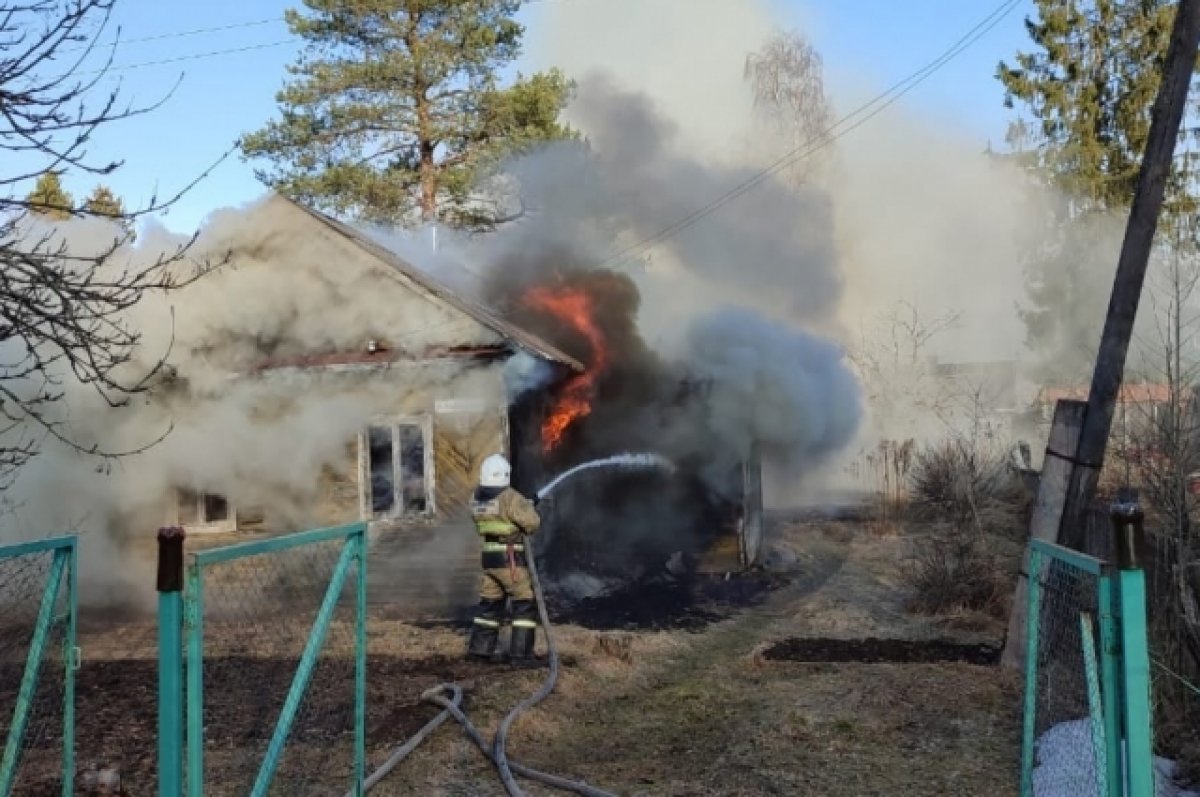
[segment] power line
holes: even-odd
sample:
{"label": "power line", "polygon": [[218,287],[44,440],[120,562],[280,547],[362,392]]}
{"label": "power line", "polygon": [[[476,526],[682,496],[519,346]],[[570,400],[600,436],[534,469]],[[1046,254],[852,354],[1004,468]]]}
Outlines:
{"label": "power line", "polygon": [[[607,265],[627,259],[630,255],[667,239],[696,223],[754,188],[788,166],[826,147],[868,121],[918,86],[947,63],[968,48],[997,25],[1020,4],[1022,0],[1005,0],[940,55],[920,69],[901,80],[874,98],[840,119],[828,128],[787,153],[768,167],[671,225],[634,243],[606,260],[602,265]],[[867,115],[842,130],[837,129],[877,105]]]}
{"label": "power line", "polygon": [[[282,16],[268,18],[236,23],[230,23],[225,25],[170,32],[131,39],[123,39],[117,38],[106,42],[69,48],[56,49],[57,53],[77,52],[91,48],[98,48],[150,42],[225,31],[255,27],[282,22],[286,22],[286,18]],[[536,4],[552,2],[566,2],[570,0],[522,0],[526,4]]]}
{"label": "power line", "polygon": [[271,18],[238,23],[233,23],[220,26],[194,29],[160,34],[132,39],[122,39],[118,38],[107,42],[62,49],[55,51],[61,53],[74,52],[83,50],[157,41],[175,38],[254,27],[283,21],[282,17]]}
{"label": "power line", "polygon": [[298,42],[297,37],[278,41],[192,54],[165,59],[120,65],[116,65],[102,69],[76,72],[77,75],[87,75],[131,70],[141,68],[164,65],[219,56],[277,47]]}
{"label": "power line", "polygon": [[[154,66],[158,66],[276,47],[303,42],[302,37],[291,37],[284,40],[179,56],[171,58],[111,66],[104,69],[75,72],[79,75],[91,75],[105,72],[124,71]],[[284,17],[269,18],[219,26],[166,33],[132,39],[115,39],[104,44],[90,45],[58,50],[56,52],[65,53],[128,44],[149,42],[258,26],[285,21]],[[559,2],[568,2],[572,0],[523,0],[528,4]]]}

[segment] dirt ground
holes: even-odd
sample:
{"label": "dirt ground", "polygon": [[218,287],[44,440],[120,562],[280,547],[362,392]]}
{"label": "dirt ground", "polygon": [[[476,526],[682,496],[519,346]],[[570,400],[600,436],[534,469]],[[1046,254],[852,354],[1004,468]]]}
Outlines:
{"label": "dirt ground", "polygon": [[[1001,629],[994,626],[967,633],[906,612],[900,568],[913,540],[903,536],[881,536],[848,523],[781,523],[773,536],[797,555],[787,572],[747,587],[704,587],[705,599],[654,630],[654,607],[577,611],[554,629],[564,663],[557,691],[516,723],[509,746],[511,758],[539,769],[578,778],[621,795],[1002,795],[1015,794],[1019,740],[1019,679],[993,666]],[[463,662],[464,629],[447,624],[421,627],[379,615],[371,621],[367,731],[370,769],[438,712],[419,700],[423,690],[447,680],[463,685],[468,713],[489,734],[509,708],[537,688],[546,673]],[[78,760],[80,771],[115,766],[129,795],[154,794],[155,637],[152,623],[82,626],[83,665],[78,674]],[[285,693],[297,652],[274,651],[259,631],[212,628],[206,684],[207,770],[214,776],[206,794],[246,794],[278,708],[266,712],[264,695]],[[280,794],[337,794],[311,787],[315,781],[340,781],[348,748],[350,662],[334,656],[319,668],[284,761]],[[372,795],[503,795],[491,767],[450,721],[374,790]],[[52,776],[47,772],[17,794],[53,793]],[[32,748],[27,761],[31,776],[53,751]],[[334,627],[331,651],[347,641],[345,629]],[[531,796],[551,793],[537,784],[527,785]],[[670,598],[665,594],[645,598],[651,605]]]}

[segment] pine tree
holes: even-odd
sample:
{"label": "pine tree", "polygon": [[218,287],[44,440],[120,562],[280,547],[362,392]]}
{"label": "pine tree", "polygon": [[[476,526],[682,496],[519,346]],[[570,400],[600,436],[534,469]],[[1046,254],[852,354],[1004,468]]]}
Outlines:
{"label": "pine tree", "polygon": [[123,202],[107,186],[97,185],[85,201],[83,210],[90,214],[117,219],[126,216]]}
{"label": "pine tree", "polygon": [[[1095,286],[1098,269],[1087,260],[1103,259],[1103,266],[1114,266],[1116,241],[1096,239],[1104,213],[1124,213],[1132,200],[1177,3],[1166,0],[1035,0],[1038,18],[1025,20],[1033,50],[1018,53],[1013,63],[1000,62],[996,74],[1006,91],[1006,107],[1020,106],[1027,116],[1016,120],[1007,139],[1016,162],[1029,168],[1036,183],[1058,189],[1064,199],[1045,213],[1046,227],[1035,235],[1027,263],[1029,281],[1028,302],[1022,309],[1028,344],[1053,360],[1086,358],[1098,337],[1098,328],[1079,322],[1083,315],[1065,309],[1098,302],[1102,312],[1104,291]],[[1193,229],[1184,223],[1196,210],[1194,155],[1183,146],[1171,180],[1160,226],[1166,240],[1182,241],[1172,230]],[[1184,138],[1195,141],[1195,129],[1185,126]]]}
{"label": "pine tree", "polygon": [[1122,209],[1132,199],[1174,16],[1175,3],[1168,0],[1142,0],[1133,3],[1116,0],[1037,0],[1039,20],[1026,19],[1026,27],[1036,50],[1018,54],[1013,65],[1001,61],[996,75],[1006,89],[1006,106],[1022,103],[1039,124],[1038,165],[1081,203],[1081,209]]}
{"label": "pine tree", "polygon": [[288,28],[308,43],[303,56],[289,68],[290,80],[277,96],[281,116],[242,140],[244,155],[269,161],[273,168],[256,172],[261,180],[276,190],[324,210],[385,222],[440,221],[452,224],[491,223],[504,218],[495,207],[496,197],[479,190],[506,156],[522,152],[537,143],[572,135],[557,119],[573,87],[559,71],[518,78],[513,86],[500,89],[496,73],[518,56],[523,28],[513,19],[519,0],[377,0],[367,3],[338,0],[302,0],[308,12],[287,11]]}
{"label": "pine tree", "polygon": [[26,198],[25,203],[30,211],[57,220],[64,220],[71,217],[74,203],[73,198],[63,187],[59,175],[51,171],[47,171],[38,177],[34,187]]}

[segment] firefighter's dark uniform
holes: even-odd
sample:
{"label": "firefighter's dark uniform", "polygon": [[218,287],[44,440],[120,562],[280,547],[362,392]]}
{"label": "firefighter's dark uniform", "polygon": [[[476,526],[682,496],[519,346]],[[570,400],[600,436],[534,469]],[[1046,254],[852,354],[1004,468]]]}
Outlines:
{"label": "firefighter's dark uniform", "polygon": [[495,650],[500,630],[505,620],[505,602],[511,598],[512,633],[509,652],[513,659],[527,659],[532,656],[537,626],[537,613],[522,536],[534,533],[540,527],[540,517],[532,502],[510,487],[478,487],[472,499],[471,513],[482,542],[482,573],[480,585],[480,604],[474,623],[468,649],[471,656],[490,658]]}

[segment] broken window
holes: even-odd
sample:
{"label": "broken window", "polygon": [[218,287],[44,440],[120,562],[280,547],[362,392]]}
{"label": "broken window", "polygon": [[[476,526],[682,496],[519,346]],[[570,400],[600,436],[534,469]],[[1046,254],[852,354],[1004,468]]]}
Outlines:
{"label": "broken window", "polygon": [[221,495],[182,488],[177,491],[177,522],[184,526],[191,526],[224,523],[233,518],[233,511],[228,499]]}
{"label": "broken window", "polygon": [[425,465],[425,448],[423,430],[417,425],[403,425],[398,427],[400,440],[401,460],[401,471],[403,479],[403,498],[405,511],[424,513],[426,508]]}
{"label": "broken window", "polygon": [[424,514],[430,511],[430,475],[426,467],[428,423],[400,422],[387,425],[373,425],[365,432],[365,465],[364,504],[372,514],[381,515],[410,514]]}
{"label": "broken window", "polygon": [[371,427],[368,431],[368,469],[370,481],[371,508],[374,513],[387,512],[393,508],[395,501],[394,464],[394,450],[392,428]]}
{"label": "broken window", "polygon": [[219,522],[229,520],[229,503],[223,496],[204,493],[202,497],[202,507],[204,522]]}

